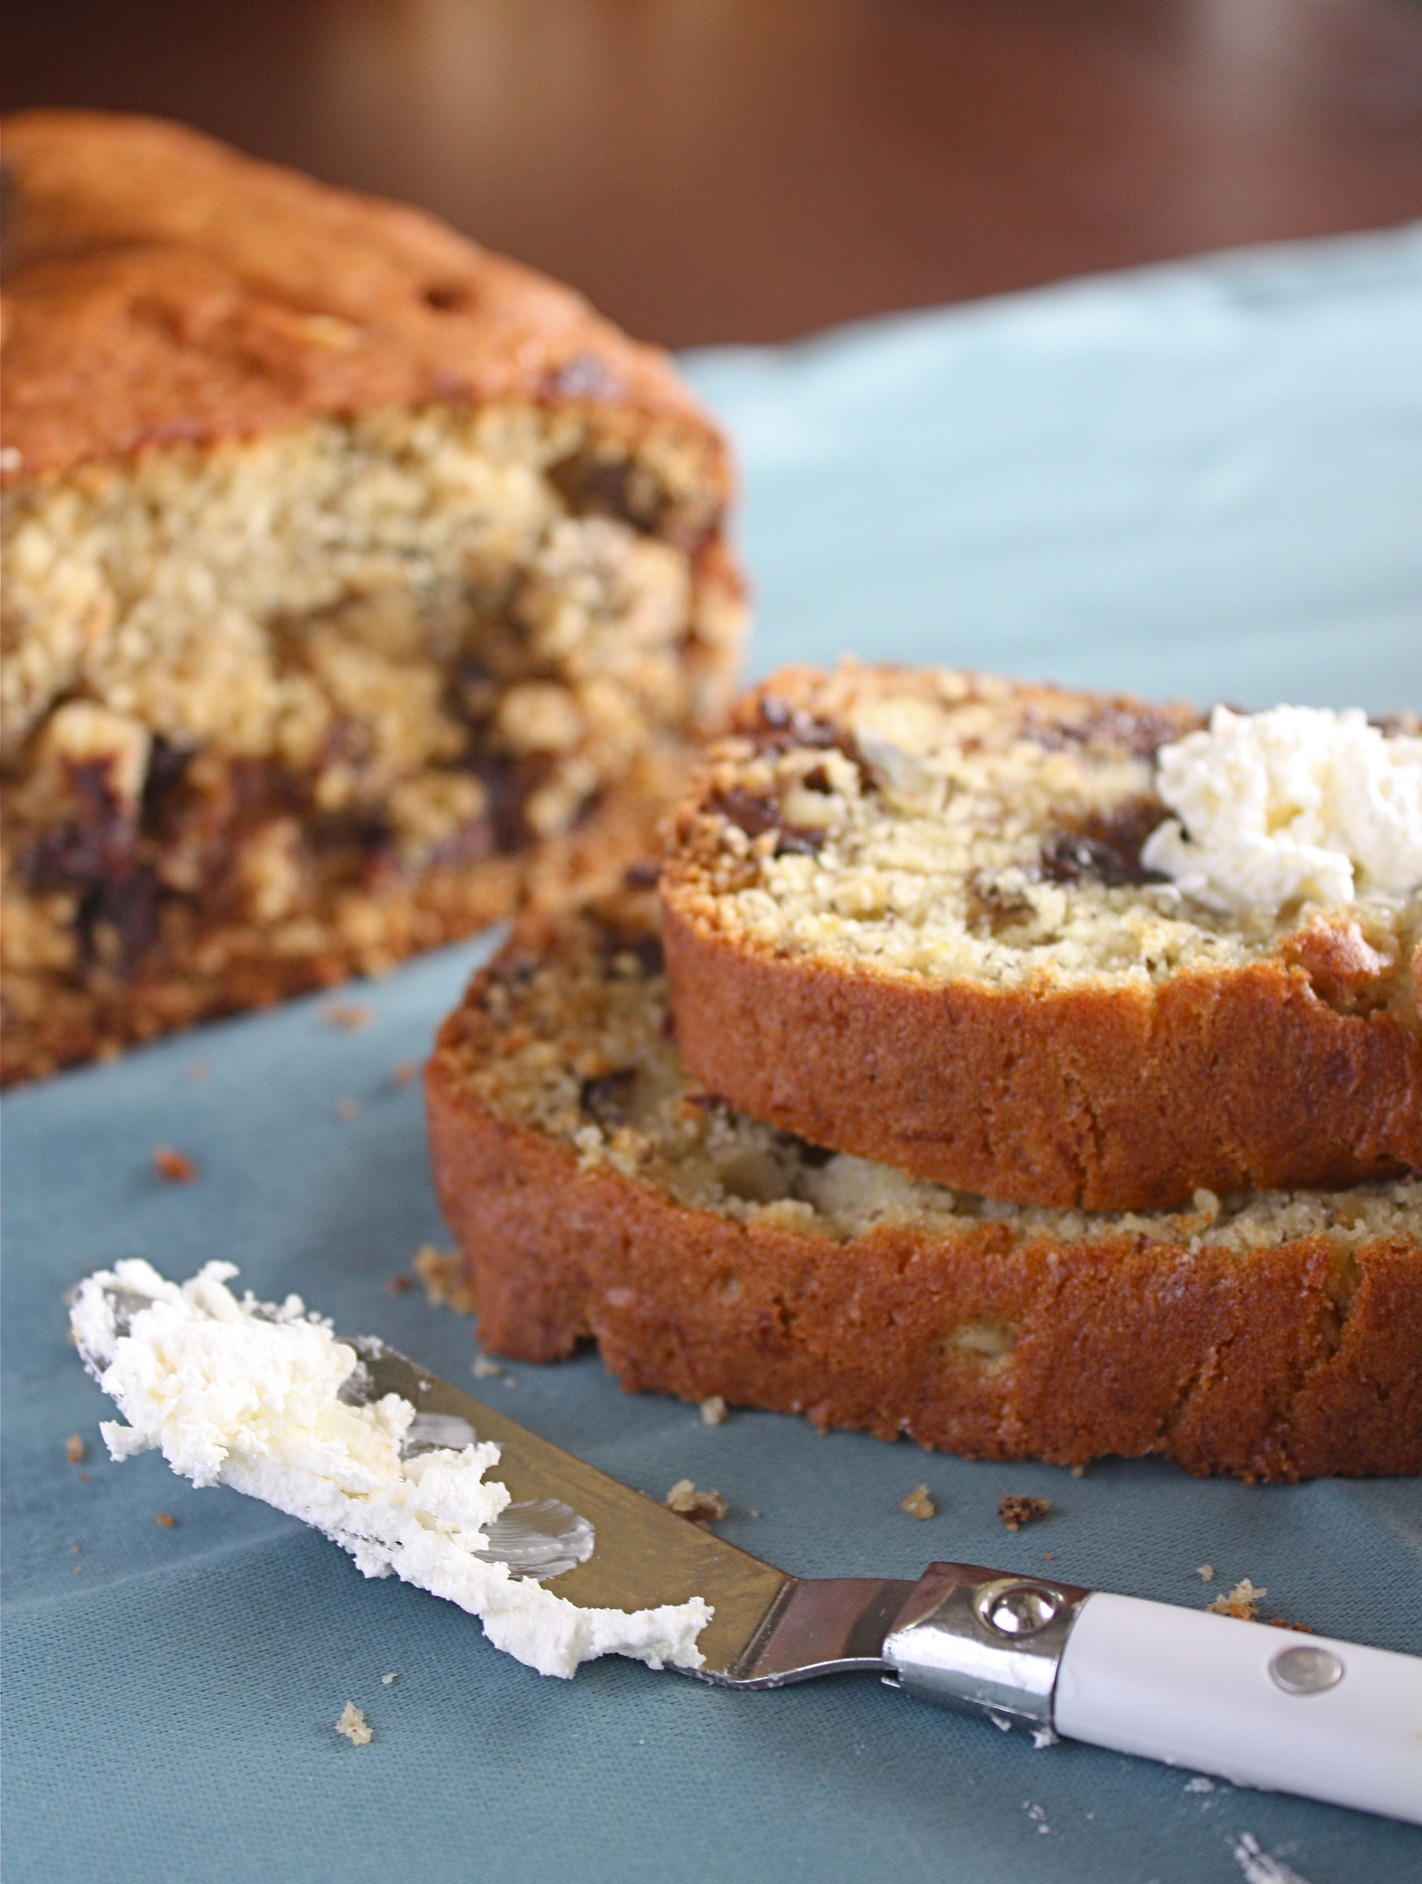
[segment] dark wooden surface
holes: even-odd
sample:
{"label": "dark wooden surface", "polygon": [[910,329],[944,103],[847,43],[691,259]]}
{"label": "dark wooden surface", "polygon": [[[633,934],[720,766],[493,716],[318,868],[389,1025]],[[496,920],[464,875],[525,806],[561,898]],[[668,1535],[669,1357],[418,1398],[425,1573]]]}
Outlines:
{"label": "dark wooden surface", "polygon": [[1,99],[6,106],[49,102],[150,110],[185,118],[258,152],[341,182],[422,202],[479,238],[566,277],[633,330],[672,344],[775,339],[888,308],[966,297],[1217,246],[1384,224],[1422,214],[1422,7],[1394,0],[152,0],[10,0]]}

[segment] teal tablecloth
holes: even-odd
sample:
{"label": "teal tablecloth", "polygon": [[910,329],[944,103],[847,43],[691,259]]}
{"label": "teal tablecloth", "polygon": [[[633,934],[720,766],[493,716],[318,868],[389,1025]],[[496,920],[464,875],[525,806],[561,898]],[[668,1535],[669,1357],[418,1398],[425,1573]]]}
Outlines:
{"label": "teal tablecloth", "polygon": [[[264,1295],[299,1289],[347,1329],[378,1332],[455,1378],[468,1376],[469,1323],[385,1283],[441,1233],[426,1172],[417,1090],[391,1082],[396,1062],[420,1054],[476,955],[468,948],[427,959],[370,990],[371,1027],[341,1034],[308,1002],[206,1031],[16,1094],[5,1103],[6,1882],[454,1884],[748,1884],[752,1880],[1206,1883],[1240,1878],[1243,1834],[1307,1879],[1399,1884],[1422,1873],[1422,1834],[1338,1810],[1230,1788],[1078,1746],[1046,1748],[851,1679],[765,1696],[731,1696],[615,1661],[548,1682],[492,1651],[461,1613],[394,1582],[366,1583],[342,1554],[271,1511],[225,1491],[193,1492],[151,1456],[115,1468],[96,1441],[104,1404],[66,1346],[61,1292],[86,1266],[141,1252],[173,1275],[226,1255]],[[872,325],[795,348],[701,354],[691,368],[739,439],[748,485],[743,537],[760,592],[756,667],[852,649],[1243,701],[1422,704],[1422,233],[1405,233],[1216,259]],[[971,1464],[751,1413],[710,1429],[678,1403],[622,1396],[592,1356],[558,1368],[517,1367],[484,1389],[537,1428],[656,1495],[684,1474],[727,1493],[727,1535],[801,1572],[913,1574],[935,1554],[1031,1568],[1050,1550],[1068,1579],[1195,1605],[1243,1575],[1269,1588],[1266,1611],[1385,1645],[1422,1651],[1422,1497],[1415,1481],[1258,1489],[1191,1480],[1158,1463],[1104,1464],[1080,1479],[1047,1467]],[[993,1515],[1002,1490],[1047,1494],[1052,1517],[1011,1537]],[[197,1159],[196,1184],[164,1186],[149,1159],[161,1141]],[[376,1739],[354,1749],[331,1730],[347,1699],[367,1709]],[[941,1508],[926,1524],[899,1513],[898,1498],[925,1479]],[[83,1466],[65,1459],[70,1431],[90,1441]]]}

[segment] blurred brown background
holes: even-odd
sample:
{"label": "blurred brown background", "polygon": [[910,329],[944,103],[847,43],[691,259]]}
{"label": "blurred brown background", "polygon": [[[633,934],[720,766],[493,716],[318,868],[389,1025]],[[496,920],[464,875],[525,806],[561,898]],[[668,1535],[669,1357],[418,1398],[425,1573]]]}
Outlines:
{"label": "blurred brown background", "polygon": [[221,0],[11,0],[1,100],[7,108],[48,101],[170,113],[328,179],[421,202],[477,237],[571,280],[631,329],[671,344],[776,339],[889,308],[962,298],[1223,245],[1352,229],[1422,215],[1422,8],[1405,0]]}

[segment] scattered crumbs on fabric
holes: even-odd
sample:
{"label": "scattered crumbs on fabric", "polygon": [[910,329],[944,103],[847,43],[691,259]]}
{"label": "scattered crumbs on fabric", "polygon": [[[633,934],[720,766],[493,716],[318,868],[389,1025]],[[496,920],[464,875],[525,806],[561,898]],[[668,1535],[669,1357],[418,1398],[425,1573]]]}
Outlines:
{"label": "scattered crumbs on fabric", "polygon": [[1231,1850],[1244,1875],[1247,1884],[1309,1884],[1307,1880],[1282,1860],[1264,1851],[1254,1834],[1246,1832],[1232,1843]]}
{"label": "scattered crumbs on fabric", "polygon": [[322,1011],[322,1017],[329,1026],[343,1032],[359,1032],[369,1025],[373,1017],[371,1008],[366,1004],[347,1001],[334,1001],[325,1005]]}
{"label": "scattered crumbs on fabric", "polygon": [[1188,1793],[1212,1793],[1215,1789],[1215,1782],[1210,1778],[1201,1774],[1197,1774],[1190,1777],[1185,1783],[1184,1791]]}
{"label": "scattered crumbs on fabric", "polygon": [[185,1184],[193,1182],[197,1176],[197,1167],[190,1157],[171,1146],[160,1144],[153,1148],[152,1161],[157,1174],[166,1182],[172,1184]]}
{"label": "scattered crumbs on fabric", "polygon": [[1196,1574],[1206,1583],[1213,1581],[1215,1574],[1213,1566],[1207,1563],[1197,1566]]}
{"label": "scattered crumbs on fabric", "polygon": [[1024,1808],[1029,1819],[1036,1824],[1039,1833],[1046,1834],[1050,1832],[1050,1827],[1047,1823],[1045,1808],[1039,1804],[1024,1801]]}
{"label": "scattered crumbs on fabric", "polygon": [[471,1372],[476,1379],[488,1379],[497,1377],[503,1374],[504,1370],[500,1363],[481,1352],[476,1352],[471,1363]]}
{"label": "scattered crumbs on fabric", "polygon": [[382,1684],[388,1686],[394,1683],[397,1678],[396,1672],[390,1672],[382,1675],[381,1680]]}
{"label": "scattered crumbs on fabric", "polygon": [[1043,1497],[1014,1494],[1003,1494],[999,1501],[997,1516],[1006,1529],[1015,1533],[1022,1525],[1039,1521],[1047,1516],[1051,1509],[1050,1501]]}
{"label": "scattered crumbs on fabric", "polygon": [[927,1520],[936,1515],[937,1508],[928,1491],[926,1484],[921,1483],[916,1486],[899,1501],[899,1509],[918,1520]]}
{"label": "scattered crumbs on fabric", "polygon": [[685,1478],[674,1483],[663,1501],[666,1508],[694,1522],[703,1523],[724,1518],[728,1509],[727,1500],[717,1489],[699,1490],[691,1479]]}
{"label": "scattered crumbs on fabric", "polygon": [[1032,1729],[1032,1741],[1034,1749],[1041,1750],[1060,1743],[1060,1736],[1049,1726],[1044,1725]]}
{"label": "scattered crumbs on fabric", "polygon": [[1266,1587],[1254,1585],[1246,1576],[1233,1586],[1227,1594],[1217,1597],[1207,1605],[1208,1611],[1244,1620],[1256,1620],[1259,1601],[1269,1592]]}
{"label": "scattered crumbs on fabric", "polygon": [[408,1060],[401,1060],[395,1064],[390,1076],[392,1085],[398,1089],[402,1089],[410,1085],[415,1078],[417,1069],[415,1062]]}
{"label": "scattered crumbs on fabric", "polygon": [[160,1510],[155,1515],[155,1523],[161,1528],[170,1529],[177,1527],[177,1520],[174,1515],[164,1510]]}
{"label": "scattered crumbs on fabric", "polygon": [[358,1116],[361,1110],[359,1101],[352,1097],[347,1096],[339,1099],[336,1103],[335,1110],[338,1117],[344,1120],[351,1120]]}
{"label": "scattered crumbs on fabric", "polygon": [[369,1744],[373,1738],[373,1732],[362,1710],[348,1701],[338,1719],[334,1724],[335,1731],[357,1746]]}
{"label": "scattered crumbs on fabric", "polygon": [[207,1063],[200,1058],[189,1063],[186,1071],[188,1079],[194,1083],[204,1083],[210,1076],[210,1069]]}
{"label": "scattered crumbs on fabric", "polygon": [[727,1403],[723,1396],[716,1394],[703,1399],[699,1404],[700,1417],[703,1423],[709,1426],[719,1425],[725,1422],[727,1417]]}
{"label": "scattered crumbs on fabric", "polygon": [[399,1294],[407,1291],[414,1286],[414,1279],[407,1274],[396,1274],[388,1278],[386,1286],[388,1291],[393,1294]]}
{"label": "scattered crumbs on fabric", "polygon": [[65,1454],[68,1461],[75,1464],[81,1463],[86,1459],[88,1450],[86,1442],[78,1432],[72,1432],[65,1439]]}
{"label": "scattered crumbs on fabric", "polygon": [[443,1251],[431,1244],[425,1244],[418,1249],[412,1260],[412,1267],[424,1286],[428,1300],[434,1305],[450,1307],[459,1312],[474,1313],[476,1306],[472,1292],[464,1276],[457,1250]]}

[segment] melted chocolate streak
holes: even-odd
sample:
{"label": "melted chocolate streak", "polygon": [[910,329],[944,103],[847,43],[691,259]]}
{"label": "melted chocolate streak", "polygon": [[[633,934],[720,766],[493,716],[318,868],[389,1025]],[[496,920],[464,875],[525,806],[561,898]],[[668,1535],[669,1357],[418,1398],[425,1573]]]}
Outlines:
{"label": "melted chocolate streak", "polygon": [[[258,763],[232,766],[221,798],[187,790],[187,771],[194,755],[155,735],[137,812],[113,788],[109,758],[69,767],[74,813],[67,821],[41,833],[22,858],[22,874],[36,889],[68,892],[77,899],[73,923],[85,972],[104,957],[119,974],[130,975],[159,940],[161,907],[168,902],[218,906],[228,897],[244,837],[277,812],[300,815],[311,852],[328,859],[345,852],[350,879],[374,884],[404,872],[388,823],[377,810],[332,814],[315,813],[303,783],[279,767]],[[454,866],[522,847],[529,835],[523,815],[525,782],[512,762],[480,757],[470,763],[488,793],[489,812],[440,845],[430,862]],[[164,885],[161,866],[164,853],[197,839],[203,888],[195,894]]]}

